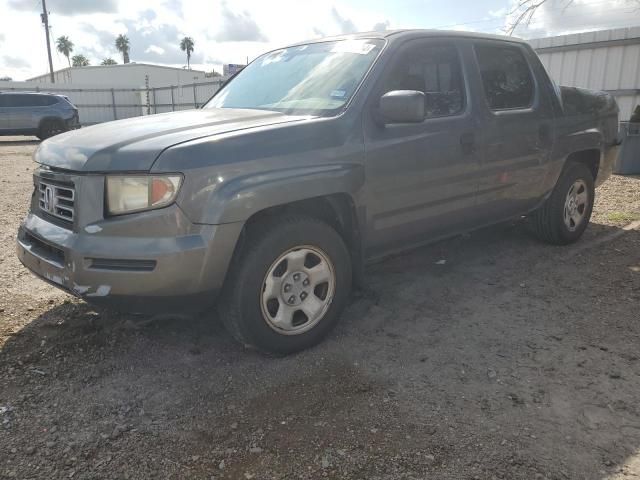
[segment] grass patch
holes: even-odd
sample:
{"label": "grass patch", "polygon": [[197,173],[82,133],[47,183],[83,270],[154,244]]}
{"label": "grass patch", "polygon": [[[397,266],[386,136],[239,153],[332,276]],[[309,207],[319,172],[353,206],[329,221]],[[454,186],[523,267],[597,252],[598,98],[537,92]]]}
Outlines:
{"label": "grass patch", "polygon": [[640,219],[640,212],[613,212],[607,215],[608,222],[617,223],[630,223]]}

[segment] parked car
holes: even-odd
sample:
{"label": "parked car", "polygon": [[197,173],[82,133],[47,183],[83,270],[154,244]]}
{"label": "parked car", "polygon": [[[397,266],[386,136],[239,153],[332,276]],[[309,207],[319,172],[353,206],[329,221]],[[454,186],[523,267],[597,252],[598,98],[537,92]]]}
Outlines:
{"label": "parked car", "polygon": [[526,215],[535,234],[554,245],[578,241],[590,220],[596,187],[610,175],[617,147],[618,107],[609,94],[555,87],[533,50],[524,42],[510,38],[457,32],[427,31],[397,31],[362,34],[298,44],[262,55],[224,86],[202,109],[117,121],[63,134],[42,143],[36,153],[35,187],[30,210],[18,233],[17,254],[25,266],[44,279],[92,303],[138,312],[182,312],[212,308],[214,301],[227,328],[243,344],[268,352],[289,353],[313,346],[332,329],[348,301],[353,282],[363,282],[363,265],[372,259],[466,231]]}
{"label": "parked car", "polygon": [[0,135],[34,135],[43,140],[66,131],[80,128],[78,110],[66,96],[46,93],[26,93],[0,92]]}

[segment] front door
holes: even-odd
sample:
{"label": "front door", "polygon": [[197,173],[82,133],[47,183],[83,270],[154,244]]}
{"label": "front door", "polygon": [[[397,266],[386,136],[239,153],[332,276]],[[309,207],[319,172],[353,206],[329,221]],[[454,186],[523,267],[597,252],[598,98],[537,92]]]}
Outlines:
{"label": "front door", "polygon": [[[409,41],[398,50],[374,92],[372,113],[365,111],[365,153],[367,188],[367,222],[366,243],[368,256],[377,256],[415,244],[423,243],[463,228],[470,223],[478,185],[477,178],[478,162],[472,104],[466,79],[467,75],[461,59],[461,48],[456,41],[433,39]],[[410,124],[384,124],[375,114],[375,106],[383,94],[395,90],[417,90],[425,93],[425,118],[423,122]]]}

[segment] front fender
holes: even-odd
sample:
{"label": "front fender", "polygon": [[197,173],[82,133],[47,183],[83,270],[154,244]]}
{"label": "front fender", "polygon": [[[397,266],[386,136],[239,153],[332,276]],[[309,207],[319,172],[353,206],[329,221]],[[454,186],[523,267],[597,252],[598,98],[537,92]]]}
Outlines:
{"label": "front fender", "polygon": [[338,193],[357,194],[364,183],[364,167],[356,164],[332,164],[326,165],[291,168],[240,177],[225,184],[211,196],[203,223],[217,224],[244,221],[256,213],[267,208],[316,197]]}
{"label": "front fender", "polygon": [[202,192],[203,200],[207,206],[199,223],[215,224],[243,222],[259,211],[272,207],[311,198],[341,193],[346,193],[353,196],[357,195],[364,183],[364,167],[358,164],[328,164],[324,165],[297,167],[245,175],[222,182],[207,192]]}
{"label": "front fender", "polygon": [[176,201],[193,223],[218,224],[245,221],[257,212],[271,207],[320,196],[341,193],[357,196],[364,185],[364,145],[359,114],[354,114],[333,118],[313,118],[290,124],[234,132],[170,147],[158,159],[152,170],[162,172],[182,172],[185,176],[183,185]]}

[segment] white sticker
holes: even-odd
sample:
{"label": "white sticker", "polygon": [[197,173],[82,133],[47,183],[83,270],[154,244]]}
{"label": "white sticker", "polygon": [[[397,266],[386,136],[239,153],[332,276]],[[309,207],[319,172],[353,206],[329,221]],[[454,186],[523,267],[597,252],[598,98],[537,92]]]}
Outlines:
{"label": "white sticker", "polygon": [[332,53],[351,53],[355,54],[366,55],[371,52],[372,49],[375,48],[375,44],[369,43],[365,40],[347,40],[343,41],[340,41],[336,43],[332,50]]}
{"label": "white sticker", "polygon": [[330,95],[332,97],[338,98],[342,98],[346,95],[346,91],[344,90],[333,90]]}
{"label": "white sticker", "polygon": [[272,63],[276,63],[283,60],[286,52],[286,50],[281,50],[273,52],[263,59],[262,64],[264,66]]}

